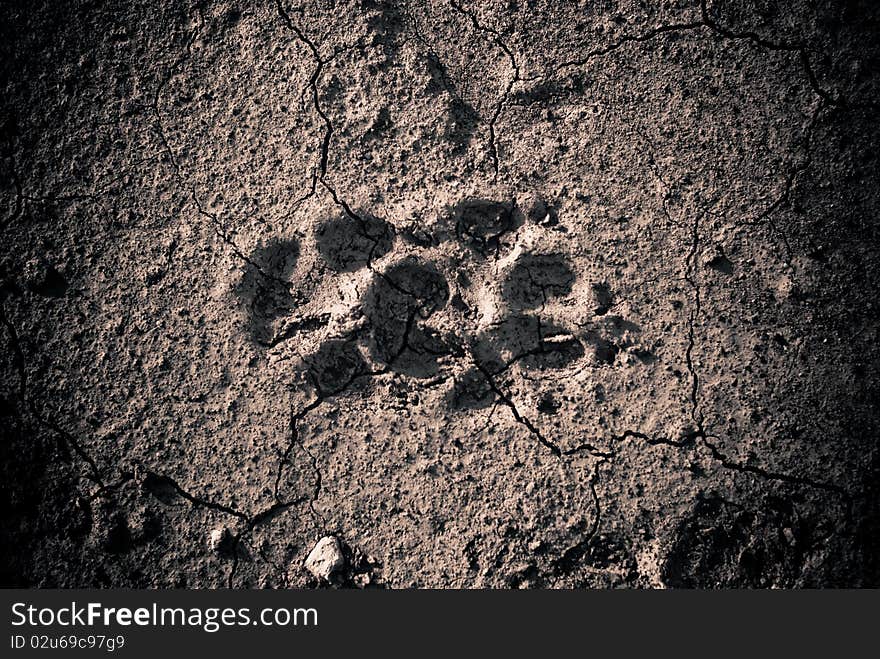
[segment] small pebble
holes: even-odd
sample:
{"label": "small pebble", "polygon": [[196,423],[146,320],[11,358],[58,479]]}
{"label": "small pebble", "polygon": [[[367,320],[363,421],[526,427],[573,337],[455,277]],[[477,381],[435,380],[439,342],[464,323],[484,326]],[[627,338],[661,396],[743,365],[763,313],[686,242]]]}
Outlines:
{"label": "small pebble", "polygon": [[209,548],[214,552],[220,553],[226,549],[231,537],[229,530],[225,527],[219,527],[210,531],[208,541]]}
{"label": "small pebble", "polygon": [[305,560],[305,567],[312,575],[321,580],[329,582],[334,574],[344,568],[345,560],[340,545],[336,537],[332,536],[327,536],[320,539]]}

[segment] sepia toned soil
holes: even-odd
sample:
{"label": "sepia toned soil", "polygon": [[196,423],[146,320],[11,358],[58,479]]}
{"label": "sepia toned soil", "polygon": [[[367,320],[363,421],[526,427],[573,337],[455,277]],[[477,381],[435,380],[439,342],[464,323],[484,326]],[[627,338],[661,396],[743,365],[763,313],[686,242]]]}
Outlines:
{"label": "sepia toned soil", "polygon": [[[666,0],[662,2],[507,0],[162,2],[3,2],[0,83],[0,396],[3,586],[94,587],[771,588],[880,586],[878,247],[880,200],[880,7],[869,1]],[[306,568],[306,558],[327,536],[343,557],[321,558],[327,579]]]}

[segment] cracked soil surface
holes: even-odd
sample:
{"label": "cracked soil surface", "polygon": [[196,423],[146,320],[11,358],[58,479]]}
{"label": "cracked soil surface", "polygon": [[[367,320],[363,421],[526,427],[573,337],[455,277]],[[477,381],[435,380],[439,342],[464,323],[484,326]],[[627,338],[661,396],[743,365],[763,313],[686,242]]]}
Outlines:
{"label": "cracked soil surface", "polygon": [[880,10],[874,2],[694,0],[571,2],[532,0],[133,2],[3,2],[0,113],[0,427],[2,431],[2,585],[53,587],[309,587],[321,585],[303,565],[319,538],[335,535],[345,559],[332,583],[352,587],[819,587],[880,586],[878,470],[878,212],[880,208]]}

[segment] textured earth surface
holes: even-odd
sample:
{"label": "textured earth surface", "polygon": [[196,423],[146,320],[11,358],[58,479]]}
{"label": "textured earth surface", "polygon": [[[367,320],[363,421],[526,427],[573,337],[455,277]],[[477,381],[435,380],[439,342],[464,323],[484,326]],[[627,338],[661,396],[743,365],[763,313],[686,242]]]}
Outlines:
{"label": "textured earth surface", "polygon": [[0,102],[0,346],[2,586],[62,587],[387,587],[811,587],[880,585],[878,471],[878,211],[880,207],[880,10],[873,1],[556,1],[136,2],[2,2]]}

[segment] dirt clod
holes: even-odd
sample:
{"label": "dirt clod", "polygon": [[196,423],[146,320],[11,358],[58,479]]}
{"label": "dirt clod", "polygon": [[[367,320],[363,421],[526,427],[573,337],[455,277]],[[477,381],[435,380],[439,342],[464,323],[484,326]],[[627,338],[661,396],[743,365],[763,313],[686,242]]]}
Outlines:
{"label": "dirt clod", "polygon": [[324,582],[331,582],[334,575],[343,569],[345,565],[345,558],[338,540],[335,536],[325,536],[318,541],[305,560],[305,568],[316,578]]}

